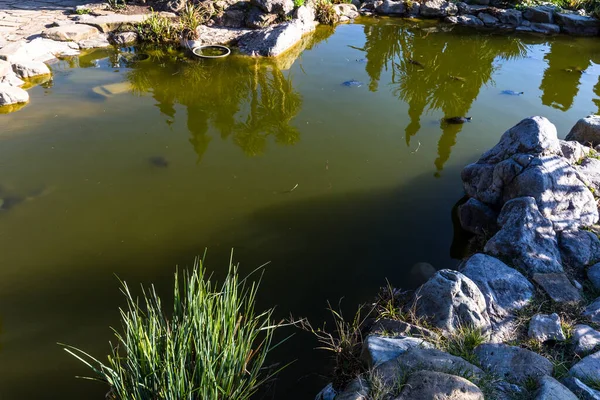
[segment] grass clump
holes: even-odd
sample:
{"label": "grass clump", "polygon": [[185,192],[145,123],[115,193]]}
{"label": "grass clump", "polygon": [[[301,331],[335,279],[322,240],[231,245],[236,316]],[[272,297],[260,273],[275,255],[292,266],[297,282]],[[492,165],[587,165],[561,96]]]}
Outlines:
{"label": "grass clump", "polygon": [[146,42],[157,43],[164,43],[175,42],[179,40],[181,32],[181,28],[180,24],[174,24],[171,19],[161,15],[159,13],[152,11],[145,20],[136,26],[136,30],[141,40]]}
{"label": "grass clump", "polygon": [[305,0],[294,0],[293,2],[295,7],[297,8],[303,6],[305,4]]}
{"label": "grass clump", "polygon": [[477,358],[474,352],[475,348],[481,344],[487,342],[487,337],[480,328],[476,328],[470,325],[461,325],[447,338],[440,338],[442,350],[459,357],[473,364],[477,364]]}
{"label": "grass clump", "polygon": [[320,0],[315,3],[315,16],[317,21],[322,24],[327,25],[333,25],[339,21],[339,17],[335,10],[331,1],[327,0]]}
{"label": "grass clump", "polygon": [[123,333],[115,332],[117,343],[111,345],[111,351],[106,365],[79,349],[65,345],[65,350],[89,367],[95,374],[94,379],[108,384],[110,388],[107,399],[132,400],[185,399],[218,399],[247,400],[264,384],[282,369],[268,368],[266,361],[267,356],[274,347],[273,334],[280,325],[272,322],[272,309],[259,313],[255,312],[255,300],[259,283],[239,279],[236,266],[230,263],[228,274],[220,288],[206,278],[203,263],[197,260],[192,271],[175,274],[174,305],[169,319],[153,286],[142,292],[142,302],[133,297],[126,283],[122,283],[122,291],[126,298],[127,305],[121,312]]}

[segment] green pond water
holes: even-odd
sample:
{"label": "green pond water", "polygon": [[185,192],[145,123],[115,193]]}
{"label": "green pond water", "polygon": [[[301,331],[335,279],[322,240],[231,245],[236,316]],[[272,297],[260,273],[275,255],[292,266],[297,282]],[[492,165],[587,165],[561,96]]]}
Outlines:
{"label": "green pond water", "polygon": [[[73,344],[103,358],[112,335],[109,326],[119,327],[118,308],[123,304],[116,275],[133,285],[155,283],[163,297],[169,298],[176,265],[187,266],[208,247],[207,268],[222,278],[232,247],[244,274],[267,261],[260,296],[260,307],[277,306],[277,316],[309,316],[315,325],[326,319],[327,300],[352,311],[358,303],[371,300],[386,278],[396,287],[413,288],[423,281],[410,266],[426,261],[438,268],[454,268],[462,254],[461,237],[454,234],[451,209],[462,196],[460,169],[496,143],[502,133],[527,115],[544,115],[555,123],[562,138],[579,117],[598,112],[600,101],[600,41],[594,39],[488,35],[469,32],[441,32],[434,26],[383,19],[320,29],[280,61],[260,62],[233,55],[221,60],[199,60],[183,53],[138,49],[98,50],[53,65],[54,80],[30,90],[31,104],[17,112],[0,116],[0,399],[102,399],[106,389],[102,384],[74,379],[89,372],[60,349],[56,342]],[[274,354],[273,361],[297,361],[283,373],[266,398],[309,399],[326,383],[327,355],[311,350],[317,345],[308,334],[298,333]],[[440,125],[441,117],[472,116],[472,122],[461,125]],[[502,90],[524,91],[520,96],[502,95]],[[341,83],[353,80],[363,83],[347,86]]]}

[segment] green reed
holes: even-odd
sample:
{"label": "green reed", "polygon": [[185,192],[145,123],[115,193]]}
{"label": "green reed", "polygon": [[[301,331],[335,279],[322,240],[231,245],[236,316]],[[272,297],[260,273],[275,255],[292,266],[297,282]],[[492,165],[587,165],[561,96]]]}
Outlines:
{"label": "green reed", "polygon": [[112,344],[107,364],[74,347],[65,345],[65,350],[92,369],[96,375],[93,379],[107,383],[110,388],[107,398],[129,400],[182,399],[219,399],[242,400],[249,399],[264,384],[270,380],[284,367],[267,367],[266,362],[267,354],[278,345],[273,343],[274,332],[280,325],[272,322],[273,308],[258,314],[255,310],[255,301],[259,283],[239,279],[236,267],[230,262],[229,273],[219,288],[206,278],[202,261],[196,260],[193,270],[182,274],[175,272],[174,305],[169,319],[153,285],[147,290],[142,289],[142,306],[137,298],[133,297],[126,282],[122,282],[122,291],[126,298],[127,306],[121,311],[123,333],[114,330],[117,339],[116,344]]}

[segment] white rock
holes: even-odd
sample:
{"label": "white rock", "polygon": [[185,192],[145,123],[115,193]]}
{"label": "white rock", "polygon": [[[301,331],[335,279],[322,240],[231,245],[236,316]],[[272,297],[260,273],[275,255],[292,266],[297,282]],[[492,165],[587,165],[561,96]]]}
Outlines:
{"label": "white rock", "polygon": [[38,61],[15,61],[12,66],[14,71],[19,77],[24,78],[29,78],[37,76],[42,75],[50,74],[51,72],[47,65],[42,62]]}
{"label": "white rock", "polygon": [[573,331],[572,341],[575,345],[575,349],[574,349],[577,354],[581,354],[588,353],[600,346],[600,333],[587,325],[579,324],[574,326]]}
{"label": "white rock", "polygon": [[97,28],[89,25],[75,24],[70,24],[49,28],[42,32],[42,36],[57,41],[75,41],[75,42],[92,39],[98,36],[100,32]]}
{"label": "white rock", "polygon": [[368,335],[364,342],[361,357],[370,367],[375,367],[389,360],[397,358],[401,354],[414,347],[433,348],[433,345],[421,339],[403,336],[391,337],[386,337],[375,335]]}
{"label": "white rock", "polygon": [[530,322],[528,333],[529,337],[537,340],[542,343],[550,340],[559,341],[563,341],[567,339],[562,329],[559,315],[555,313],[549,315],[543,314],[538,314],[534,315]]}
{"label": "white rock", "polygon": [[20,88],[14,86],[10,86],[6,84],[0,84],[0,106],[11,105],[21,103],[25,103],[29,101],[29,94],[24,90]]}

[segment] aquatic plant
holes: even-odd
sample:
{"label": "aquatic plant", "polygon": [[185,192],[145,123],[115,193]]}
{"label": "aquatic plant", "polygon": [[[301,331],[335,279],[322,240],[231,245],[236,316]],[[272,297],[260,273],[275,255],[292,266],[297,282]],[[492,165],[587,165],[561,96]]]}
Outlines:
{"label": "aquatic plant", "polygon": [[320,0],[315,3],[315,16],[318,22],[325,25],[332,25],[338,22],[339,18],[330,0]]}
{"label": "aquatic plant", "polygon": [[126,283],[122,282],[122,291],[126,298],[127,305],[121,312],[123,334],[114,329],[117,342],[111,345],[111,351],[106,365],[83,351],[71,346],[63,345],[66,351],[89,367],[97,375],[92,379],[107,383],[111,388],[106,398],[124,400],[175,399],[218,399],[247,400],[264,384],[273,378],[283,367],[269,367],[266,363],[267,355],[278,345],[273,342],[274,332],[280,325],[272,321],[273,308],[260,313],[255,312],[255,300],[259,283],[239,279],[237,266],[230,262],[228,274],[220,288],[206,278],[203,263],[197,259],[191,272],[175,273],[174,304],[169,318],[154,287],[142,291],[142,302],[134,297]]}
{"label": "aquatic plant", "polygon": [[198,37],[196,29],[198,26],[207,23],[215,14],[215,9],[212,1],[204,1],[197,4],[187,3],[179,15],[180,28],[183,34],[186,39],[197,39]]}

